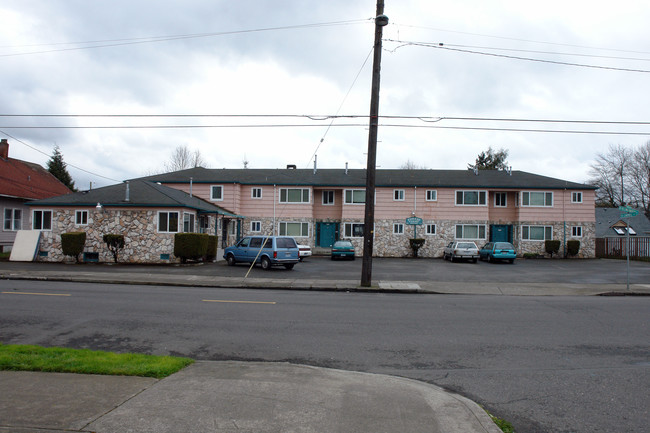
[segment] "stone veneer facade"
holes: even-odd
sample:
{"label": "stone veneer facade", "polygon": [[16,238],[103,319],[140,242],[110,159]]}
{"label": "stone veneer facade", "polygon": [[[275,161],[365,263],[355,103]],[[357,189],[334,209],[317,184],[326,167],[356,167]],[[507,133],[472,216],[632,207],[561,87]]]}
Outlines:
{"label": "stone veneer facade", "polygon": [[[41,231],[40,251],[37,260],[41,261],[58,262],[71,259],[63,255],[61,244],[61,234],[72,232],[86,232],[85,252],[99,253],[98,262],[113,262],[113,256],[102,239],[104,234],[120,234],[125,236],[125,247],[119,252],[118,263],[173,263],[181,261],[173,255],[174,245],[174,233],[157,233],[157,210],[109,210],[104,213],[89,210],[88,225],[75,225],[75,209],[59,209],[53,213],[52,231]],[[210,233],[214,233],[215,217],[210,215]],[[80,260],[84,260],[82,254]]]}

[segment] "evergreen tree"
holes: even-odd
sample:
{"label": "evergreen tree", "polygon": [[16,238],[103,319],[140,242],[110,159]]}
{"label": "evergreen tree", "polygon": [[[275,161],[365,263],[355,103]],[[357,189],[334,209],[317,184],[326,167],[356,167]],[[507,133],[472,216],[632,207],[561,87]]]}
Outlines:
{"label": "evergreen tree", "polygon": [[490,146],[487,151],[481,152],[478,156],[474,165],[468,164],[468,169],[491,170],[504,170],[508,168],[508,164],[507,159],[509,151],[502,148],[495,152]]}
{"label": "evergreen tree", "polygon": [[71,190],[76,191],[73,179],[68,172],[66,163],[63,161],[63,157],[58,146],[55,146],[53,154],[50,159],[47,163],[47,170],[61,182]]}

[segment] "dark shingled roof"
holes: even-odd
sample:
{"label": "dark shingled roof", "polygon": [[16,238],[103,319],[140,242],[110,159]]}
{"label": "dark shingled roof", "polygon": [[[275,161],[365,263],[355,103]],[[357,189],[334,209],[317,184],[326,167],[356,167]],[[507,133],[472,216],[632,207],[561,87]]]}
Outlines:
{"label": "dark shingled roof", "polygon": [[[397,187],[466,188],[519,189],[597,189],[593,186],[519,171],[479,170],[477,175],[473,170],[415,170],[377,169],[376,174],[376,187]],[[227,184],[232,183],[247,185],[286,185],[332,187],[366,187],[366,169],[360,169],[334,169],[318,169],[315,174],[313,169],[208,169],[199,167],[174,172],[149,176],[144,179],[165,183],[189,183],[191,177],[193,183]]]}
{"label": "dark shingled roof", "polygon": [[154,182],[141,180],[131,180],[129,184],[129,201],[126,201],[126,183],[119,184],[76,193],[29,202],[28,205],[47,206],[94,206],[98,203],[105,207],[182,207],[195,209],[201,212],[235,216],[235,215],[220,207],[207,202],[183,191],[161,185]]}
{"label": "dark shingled roof", "polygon": [[618,234],[610,227],[622,220],[626,222],[636,232],[636,236],[650,236],[650,219],[644,214],[643,209],[639,209],[639,214],[633,217],[621,218],[622,212],[617,208],[595,208],[596,226],[596,238],[613,237],[622,237]]}

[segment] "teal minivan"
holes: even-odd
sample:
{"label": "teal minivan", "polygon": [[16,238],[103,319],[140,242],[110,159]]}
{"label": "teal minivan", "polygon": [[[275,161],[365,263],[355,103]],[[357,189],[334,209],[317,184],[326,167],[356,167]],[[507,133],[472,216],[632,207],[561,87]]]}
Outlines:
{"label": "teal minivan", "polygon": [[227,247],[224,251],[224,257],[229,266],[233,266],[237,263],[251,263],[260,264],[263,269],[268,270],[273,266],[283,266],[287,269],[292,269],[295,264],[299,262],[299,249],[294,238],[285,236],[248,236],[243,238],[233,246]]}

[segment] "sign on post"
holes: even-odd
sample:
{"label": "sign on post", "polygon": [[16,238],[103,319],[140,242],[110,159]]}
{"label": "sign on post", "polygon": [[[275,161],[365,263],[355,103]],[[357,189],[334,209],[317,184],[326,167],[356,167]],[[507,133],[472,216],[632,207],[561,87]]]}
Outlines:
{"label": "sign on post", "polygon": [[620,207],[618,209],[622,212],[620,217],[623,218],[631,217],[636,216],[639,214],[639,210],[628,206],[618,206]]}
{"label": "sign on post", "polygon": [[410,218],[406,218],[406,224],[409,225],[422,225],[423,223],[423,219],[418,217],[408,217]]}

